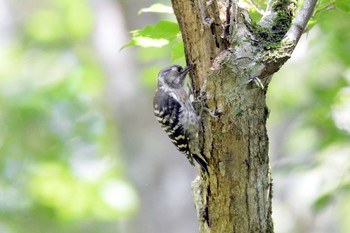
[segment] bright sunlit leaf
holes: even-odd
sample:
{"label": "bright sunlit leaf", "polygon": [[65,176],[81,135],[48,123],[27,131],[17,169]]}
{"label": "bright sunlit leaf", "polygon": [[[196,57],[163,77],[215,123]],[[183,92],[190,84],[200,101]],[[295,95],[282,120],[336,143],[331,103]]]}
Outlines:
{"label": "bright sunlit leaf", "polygon": [[154,4],[147,8],[142,8],[138,13],[139,15],[146,12],[161,13],[167,13],[172,14],[173,12],[173,11],[172,7],[164,5],[160,3],[155,3],[157,4]]}
{"label": "bright sunlit leaf", "polygon": [[122,49],[126,47],[138,45],[144,47],[161,47],[171,42],[180,35],[180,31],[178,26],[176,23],[168,21],[160,21],[155,25],[151,25],[147,26],[143,29],[131,31],[132,37],[131,41],[129,43],[122,47]]}
{"label": "bright sunlit leaf", "polygon": [[163,20],[159,21],[155,26],[151,25],[147,26],[143,29],[134,31],[133,35],[147,37],[155,39],[166,39],[170,41],[171,41],[177,37],[180,33],[180,31],[177,23],[172,22]]}
{"label": "bright sunlit leaf", "polygon": [[164,46],[165,45],[169,44],[169,41],[165,39],[154,39],[146,37],[135,37],[125,46],[124,47],[132,46],[136,46],[147,47],[157,47],[159,48]]}

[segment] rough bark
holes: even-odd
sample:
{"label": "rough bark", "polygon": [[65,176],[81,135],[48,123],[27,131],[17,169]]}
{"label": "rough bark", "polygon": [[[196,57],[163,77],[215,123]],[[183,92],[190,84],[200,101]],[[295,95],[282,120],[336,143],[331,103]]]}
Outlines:
{"label": "rough bark", "polygon": [[[272,76],[289,58],[303,32],[316,4],[316,0],[305,0],[294,21],[292,21],[296,8],[296,2],[291,0],[275,1],[270,3],[266,13],[260,22],[252,23],[246,10],[242,9],[233,0],[171,0],[183,37],[187,62],[195,65],[195,70],[191,75],[195,96],[213,112],[217,115],[218,120],[203,112],[202,116],[203,130],[200,136],[203,142],[202,151],[209,163],[209,174],[200,174],[193,183],[192,189],[201,233],[222,233],[273,232],[273,224],[271,216],[272,180],[270,175],[268,149],[268,138],[266,128],[266,122],[268,115],[265,96],[267,88]],[[259,79],[264,87],[259,84]]]}

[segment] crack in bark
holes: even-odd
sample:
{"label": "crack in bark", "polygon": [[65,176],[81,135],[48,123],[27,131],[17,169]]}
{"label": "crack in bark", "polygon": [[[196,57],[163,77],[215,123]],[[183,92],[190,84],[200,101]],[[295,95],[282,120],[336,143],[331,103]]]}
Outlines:
{"label": "crack in bark", "polygon": [[261,204],[260,195],[259,196],[260,191],[258,185],[259,185],[259,181],[257,173],[255,173],[256,185],[256,196],[258,205],[257,206],[257,211],[258,215],[259,229],[264,229],[263,226],[262,222],[263,222],[261,211],[261,207],[260,202]]}
{"label": "crack in bark", "polygon": [[[250,147],[251,143],[251,140],[250,135],[251,137],[250,129],[250,125],[249,118],[247,122],[248,134],[248,160],[247,165],[248,163],[247,175],[248,181],[246,185],[246,191],[245,189],[246,194],[247,206],[247,212],[246,210],[248,217],[247,215],[248,223],[252,222],[251,221],[250,214],[249,195],[249,191],[248,187],[251,181],[250,179],[251,169],[251,151]],[[248,224],[248,232],[250,232],[250,224]]]}

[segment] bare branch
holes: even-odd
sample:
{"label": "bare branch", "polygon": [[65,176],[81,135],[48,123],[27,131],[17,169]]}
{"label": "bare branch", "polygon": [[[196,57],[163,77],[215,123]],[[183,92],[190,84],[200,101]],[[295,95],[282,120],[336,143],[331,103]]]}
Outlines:
{"label": "bare branch", "polygon": [[285,36],[284,41],[291,41],[295,45],[297,44],[306,27],[307,23],[311,17],[315,8],[317,1],[318,0],[304,0],[301,8],[298,12],[295,19],[294,19],[290,28],[287,32]]}

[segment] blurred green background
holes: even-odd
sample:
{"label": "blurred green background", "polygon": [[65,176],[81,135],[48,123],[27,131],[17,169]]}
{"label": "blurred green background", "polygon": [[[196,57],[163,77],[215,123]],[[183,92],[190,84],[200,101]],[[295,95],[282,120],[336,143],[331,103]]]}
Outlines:
{"label": "blurred green background", "polygon": [[[0,233],[67,233],[82,232],[105,233],[153,233],[157,232],[178,233],[197,232],[197,223],[191,196],[190,186],[196,172],[173,146],[154,118],[151,104],[158,70],[172,62],[184,64],[180,54],[173,54],[182,46],[178,38],[163,46],[122,48],[131,38],[128,31],[154,24],[163,19],[175,21],[173,14],[139,13],[140,9],[149,7],[154,1],[114,0],[0,0],[0,229]],[[272,173],[274,178],[274,220],[277,233],[341,233],[350,232],[350,48],[350,6],[346,0],[320,2],[315,19],[316,23],[308,34],[304,35],[292,58],[274,77],[268,91],[268,104],[271,111],[268,124]]]}

